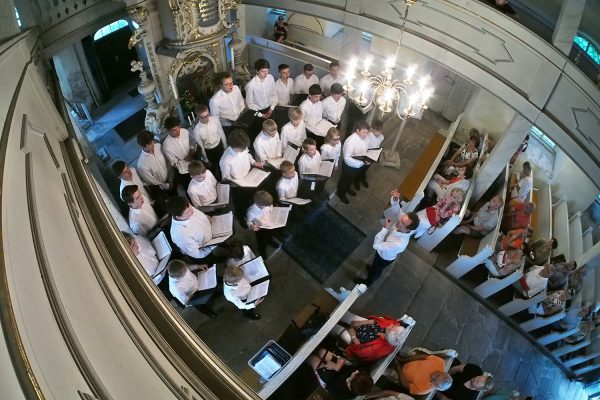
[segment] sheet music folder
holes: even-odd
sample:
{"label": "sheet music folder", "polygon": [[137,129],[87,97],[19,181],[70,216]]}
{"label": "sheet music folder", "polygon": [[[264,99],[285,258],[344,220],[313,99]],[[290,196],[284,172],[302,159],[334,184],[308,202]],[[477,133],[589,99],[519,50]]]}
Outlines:
{"label": "sheet music folder", "polygon": [[273,340],[269,340],[248,362],[248,365],[261,376],[264,380],[270,380],[293,358],[283,347]]}

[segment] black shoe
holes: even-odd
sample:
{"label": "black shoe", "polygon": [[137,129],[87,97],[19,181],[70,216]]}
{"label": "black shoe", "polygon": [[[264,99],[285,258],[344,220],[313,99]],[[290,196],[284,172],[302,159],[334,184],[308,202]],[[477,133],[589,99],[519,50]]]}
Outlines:
{"label": "black shoe", "polygon": [[244,316],[252,320],[259,320],[261,319],[261,315],[254,312],[249,312],[251,313],[244,313]]}
{"label": "black shoe", "polygon": [[345,195],[341,194],[337,194],[337,195],[341,202],[345,204],[349,204],[349,200],[347,199]]}
{"label": "black shoe", "polygon": [[359,277],[355,278],[354,277],[353,282],[356,284],[363,284],[367,286],[371,283],[366,280],[367,279],[357,278]]}
{"label": "black shoe", "polygon": [[353,190],[352,189],[348,189],[347,193],[352,196],[356,196],[357,193]]}
{"label": "black shoe", "polygon": [[366,180],[362,180],[364,181],[361,181],[361,185],[366,188],[369,188],[369,185],[367,181]]}
{"label": "black shoe", "polygon": [[216,318],[217,316],[216,312],[215,312],[207,305],[203,304],[203,305],[198,306],[198,310],[207,316],[212,319]]}
{"label": "black shoe", "polygon": [[353,186],[355,190],[360,190],[360,183],[358,182],[353,182]]}

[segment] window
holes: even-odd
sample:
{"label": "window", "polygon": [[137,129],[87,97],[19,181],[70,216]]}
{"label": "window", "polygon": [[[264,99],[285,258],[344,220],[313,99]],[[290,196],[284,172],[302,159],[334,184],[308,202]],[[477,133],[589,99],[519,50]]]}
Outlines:
{"label": "window", "polygon": [[286,16],[286,10],[280,9],[272,8],[270,12],[272,14],[277,15],[281,15]]}
{"label": "window", "polygon": [[[94,39],[95,41],[113,32],[118,30],[129,26],[129,23],[125,20],[122,19],[105,26],[97,31],[94,35]],[[134,28],[136,24],[134,24]]]}
{"label": "window", "polygon": [[362,32],[361,36],[362,40],[364,40],[370,42],[373,40],[373,35],[367,32]]}
{"label": "window", "polygon": [[537,128],[538,127],[533,126],[530,131],[530,134],[546,147],[553,152],[554,152],[556,145],[547,135]]}
{"label": "window", "polygon": [[22,23],[20,19],[19,13],[16,7],[14,9],[16,17],[16,20],[19,27],[22,27]]}
{"label": "window", "polygon": [[597,47],[587,38],[583,36],[584,35],[580,33],[575,35],[574,41],[575,45],[588,55],[595,63],[600,65],[600,54]]}

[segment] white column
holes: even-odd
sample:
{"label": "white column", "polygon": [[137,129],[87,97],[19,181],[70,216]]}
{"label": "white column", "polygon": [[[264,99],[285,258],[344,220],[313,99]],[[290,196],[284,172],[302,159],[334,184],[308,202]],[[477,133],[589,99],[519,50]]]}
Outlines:
{"label": "white column", "polygon": [[582,16],[585,6],[586,0],[563,0],[562,3],[560,13],[552,37],[552,44],[563,53],[568,56],[573,45],[573,40],[575,35],[579,28]]}

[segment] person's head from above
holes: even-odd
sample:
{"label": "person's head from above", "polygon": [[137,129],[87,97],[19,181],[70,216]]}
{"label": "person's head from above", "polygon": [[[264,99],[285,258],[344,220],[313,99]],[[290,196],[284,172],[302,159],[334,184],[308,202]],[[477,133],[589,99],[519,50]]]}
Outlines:
{"label": "person's head from above", "polygon": [[154,152],[154,134],[150,132],[147,130],[141,130],[143,131],[139,132],[136,138],[138,143],[144,152],[151,154],[155,153]]}
{"label": "person's head from above", "polygon": [[340,100],[344,93],[344,89],[342,85],[336,82],[337,83],[332,84],[330,88],[331,95],[333,99],[337,102]]}
{"label": "person's head from above", "polygon": [[255,63],[255,69],[257,77],[261,80],[265,79],[269,73],[270,67],[270,63],[265,59],[258,59]]}
{"label": "person's head from above", "polygon": [[273,198],[271,194],[266,191],[262,190],[258,190],[254,195],[253,199],[255,204],[260,208],[268,207],[273,205]]}
{"label": "person's head from above", "polygon": [[176,220],[181,221],[185,221],[191,218],[192,214],[193,216],[194,209],[186,198],[182,197],[172,197],[167,200],[166,208],[168,213]]}
{"label": "person's head from above", "polygon": [[238,267],[230,266],[225,269],[223,276],[223,281],[226,285],[233,286],[237,285],[244,277],[244,271]]}
{"label": "person's head from above", "polygon": [[200,123],[204,124],[208,124],[210,116],[209,107],[204,104],[202,104],[197,107],[196,112],[197,117]]}
{"label": "person's head from above", "polygon": [[452,197],[453,201],[459,204],[463,204],[461,203],[463,202],[465,193],[463,189],[459,188],[455,188],[451,190],[450,195]]}
{"label": "person's head from above", "polygon": [[334,60],[334,61],[331,62],[329,68],[330,74],[335,80],[339,76],[340,68],[340,64],[339,62]]}
{"label": "person's head from above", "polygon": [[227,257],[230,259],[241,260],[244,256],[244,249],[243,244],[241,241],[237,240],[232,240],[227,246]]}
{"label": "person's head from above", "polygon": [[384,329],[384,337],[388,343],[392,346],[396,347],[402,344],[405,337],[405,328],[399,325],[391,325]]}
{"label": "person's head from above", "polygon": [[309,63],[310,64],[305,64],[303,67],[303,73],[306,79],[310,79],[313,75],[314,73],[314,69],[313,65]]}
{"label": "person's head from above", "polygon": [[339,129],[335,127],[330,127],[324,139],[324,143],[331,144],[329,145],[335,146],[340,143],[341,137]]}
{"label": "person's head from above", "polygon": [[471,128],[469,131],[469,139],[474,138],[478,138],[478,140],[481,136],[480,137],[480,132],[475,128]]}
{"label": "person's head from above", "polygon": [[292,126],[297,127],[299,126],[303,118],[303,113],[300,107],[291,107],[288,112],[288,116],[292,125]]}
{"label": "person's head from above", "polygon": [[136,256],[139,254],[140,250],[139,245],[137,241],[133,235],[127,232],[121,231],[129,247]]}
{"label": "person's head from above", "polygon": [[174,138],[178,138],[180,135],[180,122],[178,118],[176,117],[171,116],[166,118],[164,123],[165,129],[167,129],[170,136]]}
{"label": "person's head from above", "polygon": [[380,120],[375,120],[372,122],[371,129],[372,131],[375,136],[378,137],[382,135],[383,133],[383,122]]}
{"label": "person's head from above", "polygon": [[524,176],[530,176],[532,171],[531,164],[527,161],[523,163],[522,168],[521,175]]}
{"label": "person's head from above", "polygon": [[490,200],[489,209],[492,210],[497,210],[504,205],[504,200],[501,195],[496,195]]}
{"label": "person's head from above", "polygon": [[319,84],[314,84],[309,87],[309,93],[308,98],[311,103],[317,103],[321,98],[322,93],[323,93],[321,88]]}
{"label": "person's head from above", "polygon": [[271,137],[275,137],[278,132],[278,128],[276,123],[274,120],[270,119],[266,119],[262,124],[262,129],[267,135]]}
{"label": "person's head from above", "polygon": [[472,151],[474,151],[478,149],[480,142],[480,140],[478,136],[476,137],[470,137],[468,141],[466,146],[467,150]]}
{"label": "person's head from above", "polygon": [[282,171],[282,177],[286,179],[291,179],[295,177],[296,175],[295,167],[293,163],[287,160],[285,160],[281,163],[280,168],[281,173]]}
{"label": "person's head from above", "polygon": [[203,182],[206,178],[207,172],[207,168],[203,162],[196,160],[194,160],[189,163],[188,170],[189,174],[193,181],[199,182]]}
{"label": "person's head from above", "polygon": [[419,222],[419,218],[417,214],[413,212],[409,212],[401,216],[397,221],[395,225],[397,230],[402,232],[407,233],[414,230],[418,228]]}
{"label": "person's head from above", "polygon": [[430,376],[430,382],[432,386],[436,389],[440,391],[444,391],[449,389],[452,385],[453,381],[452,377],[444,371],[434,371]]}
{"label": "person's head from above", "polygon": [[556,249],[558,245],[558,241],[556,238],[552,238],[544,244],[544,247],[549,250],[554,249]]}
{"label": "person's head from above", "polygon": [[531,215],[536,210],[536,206],[535,203],[531,202],[525,202],[523,212],[527,215]]}
{"label": "person's head from above", "polygon": [[354,371],[351,375],[347,380],[347,384],[348,383],[353,394],[360,395],[365,395],[371,392],[373,388],[374,384],[371,375],[367,372]]}
{"label": "person's head from above", "polygon": [[175,278],[179,278],[184,276],[188,268],[186,264],[182,261],[177,259],[172,259],[167,265],[167,270],[170,277]]}
{"label": "person's head from above", "polygon": [[277,20],[277,22],[281,27],[284,23],[284,16],[282,16],[280,15]]}
{"label": "person's head from above", "polygon": [[287,81],[288,78],[289,80],[290,73],[290,69],[289,65],[285,64],[279,64],[278,68],[278,72],[281,79],[285,81]]}
{"label": "person's head from above", "polygon": [[121,193],[123,200],[129,207],[133,209],[137,209],[141,208],[145,200],[143,195],[139,189],[138,185],[130,185],[124,187]]}
{"label": "person's head from above", "polygon": [[118,160],[112,164],[111,169],[114,175],[119,178],[126,181],[131,181],[133,176],[133,174],[131,170],[125,162],[121,160]]}
{"label": "person's head from above", "polygon": [[230,132],[229,138],[229,146],[235,151],[239,153],[246,151],[249,145],[250,141],[248,136],[245,131],[239,129],[235,129]]}
{"label": "person's head from above", "polygon": [[472,378],[468,381],[470,386],[474,389],[477,390],[491,390],[494,386],[494,380],[493,376],[489,375],[479,375],[481,376],[476,376]]}
{"label": "person's head from above", "polygon": [[220,88],[223,92],[227,93],[231,93],[233,90],[234,85],[233,82],[233,78],[230,72],[224,72],[221,74],[220,81]]}
{"label": "person's head from above", "polygon": [[315,140],[311,138],[307,138],[302,142],[302,146],[303,152],[309,156],[311,158],[315,156],[317,152],[317,148]]}
{"label": "person's head from above", "polygon": [[356,123],[355,128],[355,133],[362,139],[366,139],[369,133],[370,127],[367,121],[365,120],[360,120]]}

